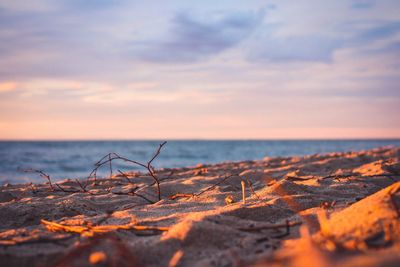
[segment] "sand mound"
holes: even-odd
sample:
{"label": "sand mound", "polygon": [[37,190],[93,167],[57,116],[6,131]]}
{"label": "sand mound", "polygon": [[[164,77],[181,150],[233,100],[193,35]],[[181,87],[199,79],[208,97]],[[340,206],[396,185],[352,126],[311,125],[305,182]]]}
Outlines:
{"label": "sand mound", "polygon": [[400,212],[398,208],[400,207],[400,182],[397,182],[392,185],[340,211],[332,212],[328,219],[325,212],[319,214],[320,231],[311,237],[308,233],[307,228],[299,239],[287,240],[279,251],[267,259],[265,259],[253,266],[264,266],[268,265],[279,266],[397,266],[400,262]]}

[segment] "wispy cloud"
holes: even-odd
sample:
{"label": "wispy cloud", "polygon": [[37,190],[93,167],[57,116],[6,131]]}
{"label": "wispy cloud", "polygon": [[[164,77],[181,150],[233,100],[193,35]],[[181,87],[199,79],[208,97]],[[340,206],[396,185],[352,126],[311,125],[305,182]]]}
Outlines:
{"label": "wispy cloud", "polygon": [[352,9],[369,9],[374,7],[375,5],[376,4],[372,1],[356,1],[352,3],[351,6]]}
{"label": "wispy cloud", "polygon": [[211,56],[216,55],[236,45],[251,34],[254,29],[259,25],[262,20],[264,13],[262,11],[258,12],[237,13],[226,15],[213,16],[209,14],[201,18],[194,17],[185,13],[179,13],[175,15],[172,21],[172,26],[167,38],[160,40],[150,40],[132,44],[133,48],[131,53],[133,58],[137,58],[141,60],[159,63],[190,62],[195,62],[199,60],[206,59]]}
{"label": "wispy cloud", "polygon": [[2,82],[4,83],[0,83],[0,93],[5,92],[7,92],[15,90],[17,87],[17,83],[15,82]]}

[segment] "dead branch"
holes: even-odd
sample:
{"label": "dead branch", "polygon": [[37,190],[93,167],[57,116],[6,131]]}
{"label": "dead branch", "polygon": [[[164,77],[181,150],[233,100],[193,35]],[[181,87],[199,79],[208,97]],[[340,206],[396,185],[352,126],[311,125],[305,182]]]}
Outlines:
{"label": "dead branch", "polygon": [[112,161],[119,160],[137,165],[146,169],[150,175],[154,180],[151,186],[155,184],[157,186],[157,190],[158,200],[161,200],[160,181],[157,176],[154,168],[152,165],[152,163],[157,157],[160,153],[162,148],[167,142],[162,142],[159,146],[155,153],[152,157],[146,164],[133,160],[121,156],[116,153],[110,153],[103,157],[97,162],[95,164],[95,168],[91,172],[87,178],[86,184],[81,186],[84,190],[89,183],[90,178],[93,177],[96,182],[97,172],[99,168],[106,164],[109,164],[110,172],[110,176],[112,176]]}
{"label": "dead branch", "polygon": [[186,194],[182,193],[179,193],[169,196],[169,199],[174,200],[180,198],[190,198],[196,196],[193,194]]}
{"label": "dead branch", "polygon": [[[131,191],[126,193],[120,192],[112,192],[112,194],[119,195],[127,195],[136,196],[141,198],[145,200],[150,204],[154,204],[155,202],[142,195],[135,192],[135,191]],[[135,190],[137,189],[139,188],[135,188]]]}
{"label": "dead branch", "polygon": [[147,167],[148,170],[150,174],[153,178],[157,184],[158,198],[160,200],[161,200],[161,196],[160,185],[159,179],[157,178],[153,168],[151,164],[160,153],[160,152],[162,148],[166,143],[167,142],[164,142],[160,144],[158,149],[150,161],[148,162]]}
{"label": "dead branch", "polygon": [[56,191],[51,181],[50,175],[41,170],[38,170],[30,168],[28,169],[17,169],[20,171],[26,173],[35,173],[39,174],[39,176],[47,180],[52,191]]}
{"label": "dead branch", "polygon": [[171,179],[172,177],[173,179],[172,175],[174,174],[174,170],[171,170],[171,171],[168,175],[167,177],[160,179],[159,180],[160,182]]}
{"label": "dead branch", "polygon": [[249,187],[252,194],[256,196],[258,200],[261,200],[261,198],[255,191],[250,180],[248,179],[246,179]]}
{"label": "dead branch", "polygon": [[55,183],[55,184],[60,191],[68,193],[73,193],[82,192],[79,190],[69,190],[62,188],[59,184]]}
{"label": "dead branch", "polygon": [[109,161],[110,175],[110,180],[112,178],[113,174],[112,165],[111,156],[109,153]]}
{"label": "dead branch", "polygon": [[274,224],[266,225],[255,227],[242,228],[238,228],[238,230],[252,232],[265,230],[270,229],[277,229],[284,228],[288,229],[288,228],[301,225],[303,223],[300,221],[294,222],[290,222],[288,221],[284,224]]}
{"label": "dead branch", "polygon": [[[54,184],[52,183],[50,175],[41,170],[38,170],[30,168],[28,169],[19,169],[19,171],[27,173],[38,173],[40,177],[41,177],[47,180],[49,184],[51,191],[57,191],[55,187],[56,187],[60,190],[59,191],[70,193],[75,193],[80,191],[78,190],[69,190],[62,188],[59,184],[55,183]],[[32,182],[31,184],[30,182],[31,189],[32,187],[32,192],[35,193],[37,192],[33,186]]]}
{"label": "dead branch", "polygon": [[303,181],[312,179],[316,179],[318,177],[305,177],[291,176],[287,176],[286,175],[285,180],[294,181]]}
{"label": "dead branch", "polygon": [[41,223],[46,227],[46,229],[52,232],[62,232],[77,233],[82,236],[86,236],[90,237],[100,233],[105,233],[118,230],[123,230],[146,231],[156,231],[161,232],[169,230],[169,227],[145,226],[137,225],[133,223],[128,224],[124,225],[105,225],[93,226],[89,225],[83,226],[72,226],[64,225],[57,223],[41,219]]}
{"label": "dead branch", "polygon": [[29,185],[31,188],[33,194],[36,194],[37,192],[36,188],[35,187],[31,181],[29,184]]}
{"label": "dead branch", "polygon": [[117,170],[123,177],[127,179],[128,183],[133,184],[135,184],[129,179],[128,175],[119,170]]}
{"label": "dead branch", "polygon": [[82,190],[83,192],[87,192],[90,193],[90,192],[86,190],[86,186],[82,186],[84,185],[78,180],[80,179],[75,179],[77,183]]}
{"label": "dead branch", "polygon": [[309,177],[291,176],[285,176],[285,178],[283,179],[294,181],[303,181],[315,179],[322,179],[322,180],[327,179],[334,178],[332,179],[348,178],[352,177],[356,178],[360,178],[381,177],[387,177],[391,179],[393,179],[391,178],[399,175],[397,174],[383,174],[369,175],[349,174],[332,174],[334,175],[329,175],[322,177],[313,176]]}

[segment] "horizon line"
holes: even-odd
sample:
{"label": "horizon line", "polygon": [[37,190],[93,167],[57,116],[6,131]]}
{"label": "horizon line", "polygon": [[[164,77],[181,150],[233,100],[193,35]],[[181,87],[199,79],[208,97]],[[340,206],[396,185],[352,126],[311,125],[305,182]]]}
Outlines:
{"label": "horizon line", "polygon": [[45,139],[38,138],[40,139],[0,139],[0,142],[97,142],[104,141],[108,142],[115,141],[165,141],[216,141],[382,141],[391,140],[396,141],[400,141],[400,137],[378,137],[374,138],[368,137],[362,137],[356,138],[352,137],[348,138],[344,137],[338,138],[125,138],[119,138],[115,139],[111,138],[99,139],[93,138],[95,139]]}

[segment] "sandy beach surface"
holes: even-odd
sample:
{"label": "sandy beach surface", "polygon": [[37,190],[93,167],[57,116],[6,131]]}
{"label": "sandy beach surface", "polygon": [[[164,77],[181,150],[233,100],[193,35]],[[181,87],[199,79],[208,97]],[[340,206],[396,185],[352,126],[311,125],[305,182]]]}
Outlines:
{"label": "sandy beach surface", "polygon": [[114,169],[112,177],[86,181],[67,180],[54,184],[33,184],[5,185],[0,188],[0,266],[227,266],[400,266],[400,147],[386,147],[367,151],[280,158],[267,158],[257,161],[229,162],[212,165],[199,165],[188,168],[154,170],[154,174],[160,182],[161,201],[153,178],[145,172],[119,173]]}

